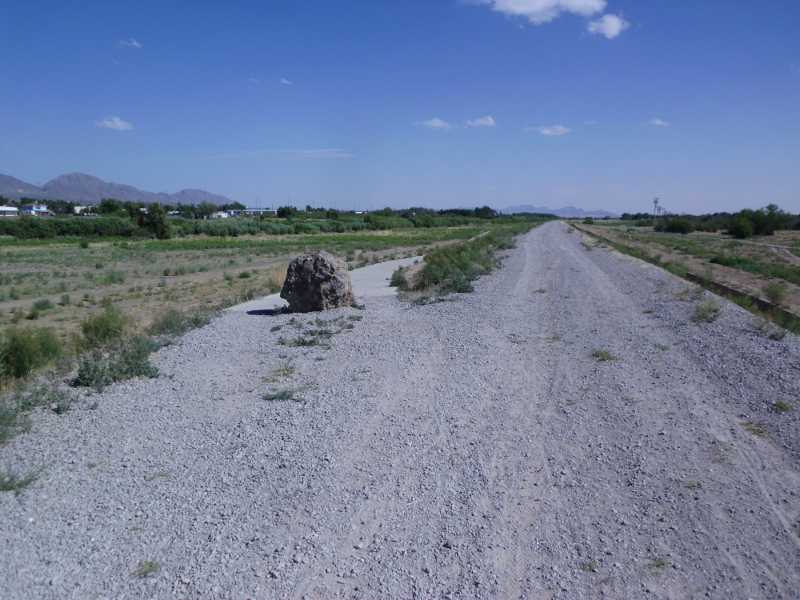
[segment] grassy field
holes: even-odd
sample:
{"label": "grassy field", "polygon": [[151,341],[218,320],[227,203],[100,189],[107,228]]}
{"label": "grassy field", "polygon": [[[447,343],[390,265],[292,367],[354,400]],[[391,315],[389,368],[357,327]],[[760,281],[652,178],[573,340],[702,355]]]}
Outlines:
{"label": "grassy field", "polygon": [[0,247],[0,331],[12,325],[51,326],[63,339],[76,331],[80,322],[109,303],[116,305],[140,326],[145,327],[170,308],[184,311],[209,311],[257,296],[277,291],[282,283],[288,261],[303,250],[324,249],[346,258],[351,268],[390,258],[418,254],[435,245],[473,237],[490,227],[466,227],[356,232],[352,233],[279,236],[261,235],[230,238],[193,237],[168,240],[100,241],[88,244],[72,241],[65,243],[56,240],[15,242],[5,239]]}
{"label": "grassy field", "polygon": [[685,235],[655,232],[652,227],[632,227],[624,222],[612,222],[577,226],[585,231],[600,237],[650,261],[659,264],[680,275],[686,274],[725,286],[794,314],[800,317],[800,231],[779,231],[771,236],[754,237],[747,240],[738,240],[722,233],[696,232]]}

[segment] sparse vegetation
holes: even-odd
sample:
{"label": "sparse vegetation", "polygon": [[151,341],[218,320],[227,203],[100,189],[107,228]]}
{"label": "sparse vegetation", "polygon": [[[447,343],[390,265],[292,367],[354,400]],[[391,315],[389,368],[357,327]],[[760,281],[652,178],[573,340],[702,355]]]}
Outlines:
{"label": "sparse vegetation", "polygon": [[138,336],[125,341],[110,351],[103,351],[96,349],[81,357],[76,378],[73,384],[79,387],[90,387],[98,391],[113,383],[136,377],[148,377],[152,378],[158,376],[158,370],[149,362],[149,354],[157,348],[152,341],[144,337]]}
{"label": "sparse vegetation", "polygon": [[648,566],[650,570],[656,573],[660,573],[670,566],[670,562],[664,558],[658,557],[652,559],[648,562]]}
{"label": "sparse vegetation", "polygon": [[198,312],[186,313],[173,309],[169,309],[156,318],[147,331],[152,335],[159,336],[173,336],[178,337],[193,329],[202,327],[209,323],[211,316],[206,312]]}
{"label": "sparse vegetation", "polygon": [[264,400],[272,402],[282,402],[291,401],[300,402],[304,399],[296,395],[296,390],[286,388],[282,388],[271,392],[266,393],[262,396]]}
{"label": "sparse vegetation", "polygon": [[469,241],[436,249],[426,255],[424,265],[413,288],[418,291],[427,290],[442,294],[451,292],[464,293],[472,291],[472,281],[495,268],[498,264],[495,252],[513,247],[513,237],[529,229],[534,223],[506,227],[501,230],[496,229]]}
{"label": "sparse vegetation", "polygon": [[793,406],[788,402],[782,400],[778,400],[771,405],[771,410],[776,413],[780,414],[789,412],[793,410]]}
{"label": "sparse vegetation", "polygon": [[781,282],[774,282],[774,281],[762,287],[764,294],[771,303],[775,305],[780,305],[784,303],[787,295],[787,288],[785,284]]}
{"label": "sparse vegetation", "polygon": [[697,323],[707,323],[715,321],[719,316],[721,312],[721,305],[713,299],[708,299],[696,305],[692,320]]}
{"label": "sparse vegetation", "polygon": [[766,437],[768,433],[767,429],[760,423],[752,421],[746,421],[742,423],[744,429],[753,435],[759,437]]}
{"label": "sparse vegetation", "polygon": [[7,329],[0,340],[0,378],[20,378],[28,376],[36,369],[52,363],[64,353],[61,341],[56,337],[52,330],[45,328],[12,328]]}
{"label": "sparse vegetation", "polygon": [[595,358],[599,362],[610,362],[618,359],[610,352],[606,350],[602,349],[595,349],[592,353],[592,357]]}
{"label": "sparse vegetation", "polygon": [[140,578],[145,578],[149,576],[159,572],[161,568],[160,564],[156,561],[150,560],[144,560],[139,563],[136,568],[132,573],[133,576]]}
{"label": "sparse vegetation", "polygon": [[37,479],[39,474],[37,471],[32,471],[24,475],[20,475],[10,470],[0,470],[0,492],[14,492],[15,495],[19,495],[23,490]]}
{"label": "sparse vegetation", "polygon": [[83,336],[83,346],[88,349],[100,347],[121,339],[128,325],[128,320],[115,305],[110,305],[105,307],[102,313],[92,315],[81,323],[81,329]]}
{"label": "sparse vegetation", "polygon": [[394,271],[391,277],[390,284],[391,287],[395,287],[401,291],[406,291],[409,287],[407,276],[407,268],[401,267]]}

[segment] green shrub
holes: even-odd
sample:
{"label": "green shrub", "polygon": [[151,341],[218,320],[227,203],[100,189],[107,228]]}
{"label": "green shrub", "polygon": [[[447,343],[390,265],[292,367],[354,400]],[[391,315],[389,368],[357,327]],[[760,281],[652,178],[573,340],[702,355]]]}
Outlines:
{"label": "green shrub", "polygon": [[529,224],[518,228],[492,231],[473,240],[435,249],[425,256],[425,263],[419,274],[414,290],[424,290],[434,288],[443,293],[452,292],[472,292],[471,282],[496,267],[498,263],[495,257],[496,251],[513,247],[513,235],[529,229]]}
{"label": "green shrub", "polygon": [[654,230],[670,233],[687,234],[693,230],[692,222],[685,218],[674,217],[657,223]]}
{"label": "green shrub", "polygon": [[769,301],[775,305],[780,305],[785,301],[787,293],[787,289],[786,285],[780,282],[771,282],[762,288],[762,290]]}
{"label": "green shrub", "polygon": [[754,231],[753,225],[747,218],[737,218],[728,229],[729,234],[738,239],[745,239],[751,237]]}
{"label": "green shrub", "polygon": [[692,320],[698,323],[703,322],[711,322],[717,319],[721,312],[721,305],[717,302],[711,299],[699,303],[696,307]]}
{"label": "green shrub", "polygon": [[401,267],[396,270],[392,274],[390,282],[390,286],[398,289],[403,291],[408,289],[408,281],[406,277],[406,268]]}
{"label": "green shrub", "polygon": [[19,378],[27,376],[36,369],[51,363],[63,354],[63,348],[61,342],[52,330],[44,328],[32,329],[9,328],[0,342],[0,376]]}
{"label": "green shrub", "polygon": [[94,350],[81,358],[76,378],[73,383],[79,387],[90,387],[98,391],[113,383],[137,377],[154,377],[158,376],[158,370],[149,362],[149,354],[158,347],[153,341],[144,337],[138,336],[128,340],[108,353],[104,353],[98,350]]}
{"label": "green shrub", "polygon": [[156,318],[147,331],[152,335],[162,335],[179,336],[193,329],[202,327],[210,321],[210,314],[203,312],[198,312],[190,314],[183,313],[174,309],[170,309]]}
{"label": "green shrub", "polygon": [[81,329],[83,336],[83,344],[85,348],[94,348],[114,342],[120,339],[124,333],[128,324],[128,320],[116,306],[110,305],[105,308],[103,312],[89,317],[81,323]]}
{"label": "green shrub", "polygon": [[594,219],[591,217],[585,217],[587,218],[583,219],[582,223],[586,225],[593,225],[594,223]]}
{"label": "green shrub", "polygon": [[48,299],[40,299],[35,301],[32,307],[33,310],[40,312],[52,309],[54,306],[52,302]]}

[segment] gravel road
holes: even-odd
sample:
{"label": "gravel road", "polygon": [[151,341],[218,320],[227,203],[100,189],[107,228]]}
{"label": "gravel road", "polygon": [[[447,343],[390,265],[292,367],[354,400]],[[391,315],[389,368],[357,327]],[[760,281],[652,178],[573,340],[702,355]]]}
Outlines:
{"label": "gravel road", "polygon": [[[690,320],[698,300],[688,284],[659,269],[601,248],[587,250],[565,224],[552,222],[520,238],[501,269],[477,283],[475,293],[424,306],[411,306],[391,297],[369,299],[365,310],[339,310],[318,317],[228,312],[155,355],[160,378],[127,382],[86,398],[67,415],[36,414],[33,429],[0,450],[0,463],[21,469],[43,467],[40,478],[19,495],[0,493],[0,599],[200,598],[800,598],[800,337],[772,340],[755,329],[755,317],[726,301],[716,322],[698,324]],[[338,330],[327,346],[294,347],[277,344],[310,328]],[[296,400],[268,402],[263,395],[283,389],[293,390]],[[150,576],[133,575],[141,561],[153,561]],[[608,350],[617,360],[601,362],[591,355],[596,350]],[[794,404],[793,412],[775,412],[776,401]]]}

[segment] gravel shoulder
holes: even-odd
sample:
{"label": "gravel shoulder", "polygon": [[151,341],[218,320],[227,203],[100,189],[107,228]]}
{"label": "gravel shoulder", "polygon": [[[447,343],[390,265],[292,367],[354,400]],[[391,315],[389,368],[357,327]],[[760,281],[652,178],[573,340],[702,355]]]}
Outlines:
{"label": "gravel shoulder", "polygon": [[[659,269],[601,248],[587,250],[565,225],[553,221],[520,238],[501,269],[477,282],[475,293],[424,306],[410,306],[388,296],[369,298],[363,311],[348,309],[317,315],[258,315],[230,311],[156,354],[160,378],[127,382],[87,397],[67,415],[36,414],[33,430],[0,449],[0,463],[18,469],[43,468],[38,479],[19,495],[0,493],[0,598],[599,598],[796,598],[800,583],[800,337],[771,340],[756,329],[754,316],[723,300],[717,321],[699,324],[690,319],[700,298],[688,284]],[[321,345],[306,347],[279,345],[314,328],[338,331]],[[157,562],[159,570],[144,578],[133,574],[141,561]],[[295,400],[267,401],[264,393],[291,390]],[[772,409],[779,399],[795,406],[781,415]],[[592,353],[607,350],[616,360],[599,362]]]}

